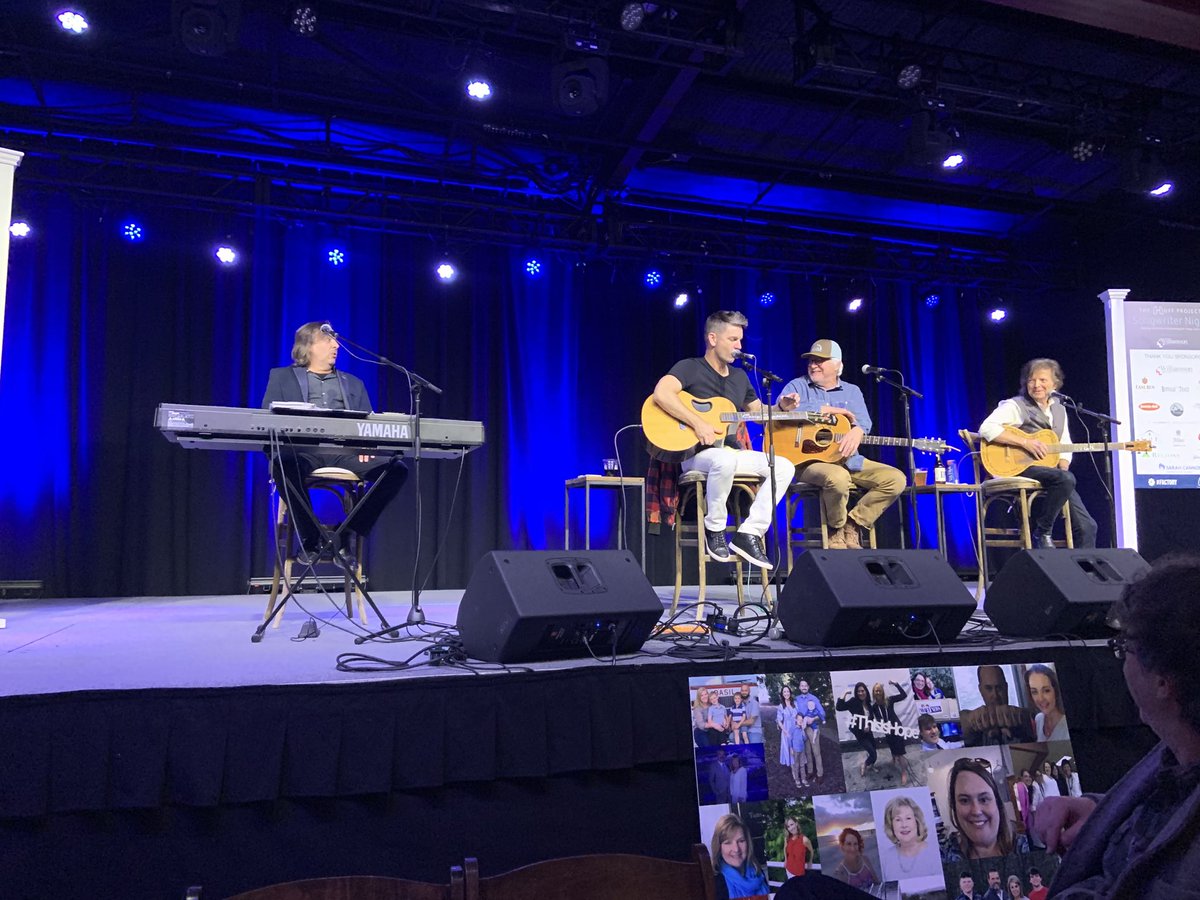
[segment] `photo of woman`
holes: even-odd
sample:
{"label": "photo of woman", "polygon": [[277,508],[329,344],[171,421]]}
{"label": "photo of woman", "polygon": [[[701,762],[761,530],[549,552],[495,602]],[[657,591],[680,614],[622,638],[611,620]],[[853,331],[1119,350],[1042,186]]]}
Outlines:
{"label": "photo of woman", "polygon": [[906,739],[903,733],[903,726],[895,711],[895,704],[907,698],[907,694],[898,682],[891,681],[895,692],[885,696],[883,685],[879,683],[874,684],[872,691],[873,702],[870,711],[870,718],[880,724],[872,729],[883,733],[902,786],[908,786],[910,775],[906,757]]}
{"label": "photo of woman", "polygon": [[785,827],[787,835],[785,845],[785,869],[789,876],[796,877],[804,876],[810,861],[814,853],[812,845],[808,837],[802,833],[799,823],[794,817],[789,816],[785,820]]}
{"label": "photo of woman", "polygon": [[1023,834],[1015,834],[1004,804],[1004,793],[998,787],[992,772],[992,760],[960,757],[954,762],[949,775],[946,800],[950,823],[954,830],[947,835],[942,855],[946,863],[968,859],[982,859],[1029,852],[1028,838]]}
{"label": "photo of woman", "polygon": [[716,897],[729,899],[766,896],[770,891],[765,874],[756,860],[748,832],[742,820],[736,814],[728,813],[718,819],[714,828],[710,849],[715,875]]}
{"label": "photo of woman", "polygon": [[859,766],[859,775],[864,776],[867,768],[873,767],[877,760],[876,742],[875,737],[869,726],[871,703],[870,693],[865,683],[860,681],[855,684],[852,692],[848,691],[836,703],[835,710],[850,712],[850,732],[867,755]]}
{"label": "photo of woman", "polygon": [[941,864],[936,842],[929,839],[928,817],[915,797],[907,793],[884,792],[893,794],[884,808],[882,815],[882,832],[887,839],[880,841],[880,858],[883,879],[903,881],[927,875],[935,875],[941,872]]}
{"label": "photo of woman", "polygon": [[784,684],[779,691],[779,701],[776,708],[775,722],[781,736],[780,742],[779,763],[791,772],[792,768],[791,732],[795,728],[797,711],[790,685]]}
{"label": "photo of woman", "polygon": [[1011,900],[1029,900],[1024,892],[1021,880],[1017,875],[1009,875],[1006,882],[1007,892],[1007,897]]}
{"label": "photo of woman", "polygon": [[1069,740],[1067,721],[1057,678],[1053,669],[1043,664],[1035,664],[1028,667],[1025,672],[1025,680],[1031,703],[1036,711],[1035,718],[1035,740],[1041,742]]}
{"label": "photo of woman", "polygon": [[705,687],[700,687],[696,689],[691,711],[693,735],[695,746],[700,747],[712,746],[708,724],[709,690]]}
{"label": "photo of woman", "polygon": [[830,876],[860,890],[869,891],[872,887],[881,883],[879,878],[864,855],[864,842],[861,833],[853,828],[845,827],[838,836],[838,845],[844,858],[829,872]]}

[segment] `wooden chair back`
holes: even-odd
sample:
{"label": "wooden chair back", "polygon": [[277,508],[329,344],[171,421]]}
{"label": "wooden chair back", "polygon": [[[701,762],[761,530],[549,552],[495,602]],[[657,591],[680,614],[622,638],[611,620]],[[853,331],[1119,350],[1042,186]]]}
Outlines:
{"label": "wooden chair back", "polygon": [[477,861],[469,857],[465,862],[466,900],[630,900],[634,898],[670,898],[674,900],[716,900],[715,882],[709,854],[703,845],[697,844],[692,847],[692,862],[682,862],[628,854],[600,854],[556,859],[533,864],[496,876],[479,878]]}

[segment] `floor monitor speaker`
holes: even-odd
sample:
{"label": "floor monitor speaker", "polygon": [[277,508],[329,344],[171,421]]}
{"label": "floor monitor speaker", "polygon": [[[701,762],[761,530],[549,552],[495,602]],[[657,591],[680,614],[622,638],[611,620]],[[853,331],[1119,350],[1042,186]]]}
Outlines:
{"label": "floor monitor speaker", "polygon": [[874,645],[943,644],[954,640],[976,609],[974,597],[943,558],[934,550],[811,550],[798,558],[779,599],[778,615],[789,640],[797,643],[827,647]]}
{"label": "floor monitor speaker", "polygon": [[467,654],[475,659],[503,663],[535,661],[631,653],[642,646],[663,613],[663,605],[634,556],[626,550],[581,551],[493,551],[486,554],[475,567],[459,607],[457,626]]}
{"label": "floor monitor speaker", "polygon": [[1114,631],[1105,623],[1109,611],[1128,583],[1149,569],[1149,564],[1133,549],[1083,549],[1021,550],[1009,559],[995,577],[985,593],[984,611],[999,632],[1008,636],[1042,637],[1055,634],[1092,638],[1111,635]]}

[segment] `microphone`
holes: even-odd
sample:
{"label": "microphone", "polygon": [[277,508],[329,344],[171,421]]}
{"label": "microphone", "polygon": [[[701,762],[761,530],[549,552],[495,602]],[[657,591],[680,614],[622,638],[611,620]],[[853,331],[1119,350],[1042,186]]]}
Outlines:
{"label": "microphone", "polygon": [[1072,398],[1056,390],[1054,390],[1049,393],[1052,398],[1056,398],[1065,403],[1072,403],[1074,402]]}
{"label": "microphone", "polygon": [[745,359],[751,361],[756,361],[756,355],[744,352],[740,350],[734,350],[733,353],[735,359]]}
{"label": "microphone", "polygon": [[893,371],[891,369],[864,364],[861,368],[861,372],[866,375],[882,375]]}
{"label": "microphone", "polygon": [[337,338],[338,336],[330,324],[326,323],[322,324],[319,330],[323,333],[332,337]]}

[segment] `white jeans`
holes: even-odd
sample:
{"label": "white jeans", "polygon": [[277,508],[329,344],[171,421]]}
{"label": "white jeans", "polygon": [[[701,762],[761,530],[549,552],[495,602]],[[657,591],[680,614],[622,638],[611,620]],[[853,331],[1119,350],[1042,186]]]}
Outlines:
{"label": "white jeans", "polygon": [[[724,531],[728,518],[726,504],[735,475],[753,475],[765,481],[769,473],[767,456],[760,451],[740,450],[727,447],[712,447],[698,453],[682,464],[683,472],[698,471],[707,474],[706,491],[707,512],[705,518],[705,528],[712,531]],[[737,531],[762,536],[769,529],[773,513],[771,486],[764,483],[757,493],[747,516]],[[776,500],[783,502],[786,492],[794,477],[795,468],[791,461],[776,455],[775,466]]]}

